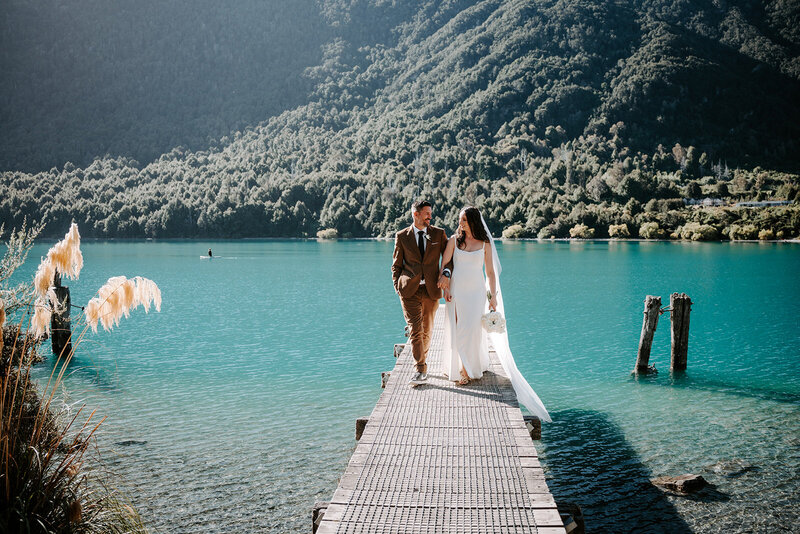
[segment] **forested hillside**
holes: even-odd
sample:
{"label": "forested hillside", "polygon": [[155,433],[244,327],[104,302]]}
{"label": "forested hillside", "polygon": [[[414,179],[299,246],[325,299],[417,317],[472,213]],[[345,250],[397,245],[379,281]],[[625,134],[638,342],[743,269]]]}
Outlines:
{"label": "forested hillside", "polygon": [[[800,147],[800,12],[793,2],[655,0],[619,2],[597,0],[523,1],[321,1],[285,4],[260,33],[255,2],[246,15],[212,7],[187,10],[187,17],[159,18],[161,6],[139,3],[130,24],[155,25],[159,31],[189,36],[208,28],[207,44],[221,38],[231,55],[213,56],[228,67],[184,69],[187,62],[203,63],[203,49],[173,35],[157,46],[119,38],[108,63],[127,65],[124,80],[151,79],[137,90],[99,70],[90,82],[32,55],[4,81],[3,136],[13,138],[3,150],[8,170],[0,178],[0,219],[12,227],[26,216],[47,219],[47,233],[58,236],[73,218],[85,235],[102,237],[313,236],[320,228],[334,228],[343,236],[387,236],[407,221],[410,201],[420,194],[431,198],[440,224],[452,228],[457,209],[469,202],[482,208],[493,231],[512,236],[566,237],[789,238],[800,233],[797,151]],[[685,207],[685,199],[719,197],[726,205],[739,200],[790,200],[794,204],[775,208]],[[51,89],[25,95],[5,88],[52,82],[53,75],[78,91],[68,102]],[[22,171],[71,153],[79,163],[108,137],[108,143],[88,165],[67,162],[35,174]],[[86,31],[73,47],[82,63],[102,38]],[[140,101],[105,108],[92,99],[135,93]],[[234,17],[253,31],[220,36]],[[58,27],[52,40],[69,48],[72,30]],[[188,91],[200,72],[207,85]],[[275,72],[254,72],[266,65],[275,65]],[[120,10],[105,4],[106,18]],[[17,56],[3,51],[3,64]],[[237,132],[218,137],[232,125]],[[105,15],[92,12],[98,25]]]}

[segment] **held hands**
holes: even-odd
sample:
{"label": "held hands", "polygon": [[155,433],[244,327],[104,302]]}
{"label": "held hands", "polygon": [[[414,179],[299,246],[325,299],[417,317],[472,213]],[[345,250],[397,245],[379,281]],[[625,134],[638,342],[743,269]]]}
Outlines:
{"label": "held hands", "polygon": [[439,289],[445,290],[449,290],[450,284],[450,278],[447,277],[443,275],[440,275],[437,285]]}

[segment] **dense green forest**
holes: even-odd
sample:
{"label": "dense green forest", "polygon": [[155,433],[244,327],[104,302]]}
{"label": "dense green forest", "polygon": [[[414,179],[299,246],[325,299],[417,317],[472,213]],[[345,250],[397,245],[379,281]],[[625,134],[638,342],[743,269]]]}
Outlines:
{"label": "dense green forest", "polygon": [[[26,217],[46,220],[45,235],[60,236],[74,219],[86,237],[207,237],[314,236],[321,229],[335,229],[341,236],[387,236],[408,222],[411,199],[424,195],[434,202],[436,222],[452,229],[458,208],[468,203],[481,207],[493,232],[513,237],[669,237],[687,239],[793,238],[800,234],[800,160],[800,7],[791,1],[604,0],[452,1],[320,0],[316,2],[240,2],[234,11],[206,1],[126,4],[91,2],[77,6],[54,2],[13,0],[4,10],[2,63],[11,76],[0,81],[3,90],[0,219],[12,228]],[[789,206],[735,207],[742,200],[786,200]],[[716,197],[720,206],[695,206],[693,200]]]}

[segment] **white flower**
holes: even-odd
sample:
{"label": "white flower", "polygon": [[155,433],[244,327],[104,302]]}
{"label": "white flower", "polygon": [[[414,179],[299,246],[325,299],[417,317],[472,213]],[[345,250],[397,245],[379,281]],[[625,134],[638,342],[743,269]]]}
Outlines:
{"label": "white flower", "polygon": [[502,314],[496,311],[490,311],[482,316],[481,320],[483,328],[489,333],[503,333],[506,329],[506,322]]}

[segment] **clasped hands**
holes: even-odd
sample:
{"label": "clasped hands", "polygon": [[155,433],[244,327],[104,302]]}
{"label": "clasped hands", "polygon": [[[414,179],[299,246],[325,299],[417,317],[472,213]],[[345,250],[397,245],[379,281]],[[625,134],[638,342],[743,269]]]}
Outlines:
{"label": "clasped hands", "polygon": [[437,285],[438,288],[442,289],[444,298],[446,302],[450,302],[452,299],[450,292],[450,278],[443,275],[440,275]]}

